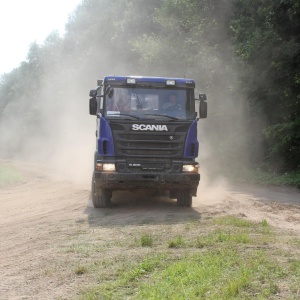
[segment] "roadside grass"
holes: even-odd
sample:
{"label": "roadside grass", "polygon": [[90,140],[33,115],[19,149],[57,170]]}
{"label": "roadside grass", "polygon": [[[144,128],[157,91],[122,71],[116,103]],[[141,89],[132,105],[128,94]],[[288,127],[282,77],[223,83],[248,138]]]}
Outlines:
{"label": "roadside grass", "polygon": [[240,169],[231,169],[229,173],[225,175],[228,179],[235,182],[244,183],[251,183],[261,185],[289,186],[296,187],[300,188],[300,171],[289,172],[282,174],[277,173],[273,172],[267,172],[257,169],[254,170],[242,168]]}
{"label": "roadside grass", "polygon": [[151,235],[152,234],[146,234],[142,236],[141,239],[141,246],[144,247],[151,247],[153,244],[153,239]]}
{"label": "roadside grass", "polygon": [[14,168],[12,166],[0,164],[0,188],[22,182],[24,179],[22,175]]}
{"label": "roadside grass", "polygon": [[[79,300],[106,299],[233,299],[299,299],[300,291],[300,259],[299,238],[290,233],[278,231],[271,227],[266,220],[256,223],[234,216],[221,216],[197,221],[171,225],[169,224],[144,226],[133,233],[131,228],[126,229],[122,228],[122,234],[116,235],[114,241],[110,239],[109,246],[97,248],[93,242],[93,235],[99,235],[100,231],[95,230],[83,239],[86,244],[84,253],[90,253],[85,265],[81,262],[75,269],[76,276],[87,276],[94,279],[94,285],[81,291]],[[81,249],[74,250],[82,253]]]}

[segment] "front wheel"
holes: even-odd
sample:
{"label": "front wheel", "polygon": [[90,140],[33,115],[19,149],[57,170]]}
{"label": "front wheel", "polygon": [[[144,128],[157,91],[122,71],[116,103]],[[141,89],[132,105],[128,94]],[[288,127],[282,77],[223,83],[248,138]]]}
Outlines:
{"label": "front wheel", "polygon": [[111,202],[112,192],[109,190],[105,189],[101,189],[100,192],[101,193],[96,193],[95,188],[95,182],[94,177],[93,175],[92,184],[92,192],[91,190],[92,201],[95,208],[105,208],[110,206]]}
{"label": "front wheel", "polygon": [[94,194],[92,198],[93,204],[95,208],[106,208],[110,206],[111,202],[111,193],[108,191],[104,189],[102,189],[100,194]]}
{"label": "front wheel", "polygon": [[190,195],[190,191],[186,189],[182,189],[184,190],[178,190],[177,195],[177,206],[182,207],[191,207],[192,205],[192,196]]}

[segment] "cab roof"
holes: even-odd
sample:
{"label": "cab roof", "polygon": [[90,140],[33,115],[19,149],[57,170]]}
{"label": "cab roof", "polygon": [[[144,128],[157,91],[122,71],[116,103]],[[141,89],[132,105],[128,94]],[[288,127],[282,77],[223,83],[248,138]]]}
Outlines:
{"label": "cab roof", "polygon": [[161,77],[131,76],[105,76],[103,82],[104,85],[119,86],[130,86],[159,87],[164,88],[162,87],[181,88],[195,88],[195,82],[193,79],[183,78]]}

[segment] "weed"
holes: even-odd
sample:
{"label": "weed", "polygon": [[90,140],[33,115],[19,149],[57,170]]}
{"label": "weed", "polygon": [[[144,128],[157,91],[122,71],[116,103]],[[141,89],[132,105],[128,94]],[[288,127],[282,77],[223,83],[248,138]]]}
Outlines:
{"label": "weed", "polygon": [[141,246],[144,247],[151,247],[153,244],[153,239],[151,235],[152,234],[145,234],[147,235],[143,235],[141,238]]}
{"label": "weed", "polygon": [[179,248],[184,246],[185,244],[184,240],[183,240],[182,236],[178,236],[176,237],[170,241],[169,242],[168,247],[171,248]]}
{"label": "weed", "polygon": [[196,242],[196,247],[199,248],[205,248],[203,247],[207,246],[207,244],[205,240],[204,239],[204,238],[197,237]]}
{"label": "weed", "polygon": [[88,270],[87,267],[81,265],[77,265],[76,269],[75,270],[75,274],[78,275],[82,275],[86,273],[87,273]]}
{"label": "weed", "polygon": [[278,294],[280,291],[279,286],[276,284],[277,283],[272,281],[269,285],[269,289],[271,294]]}

